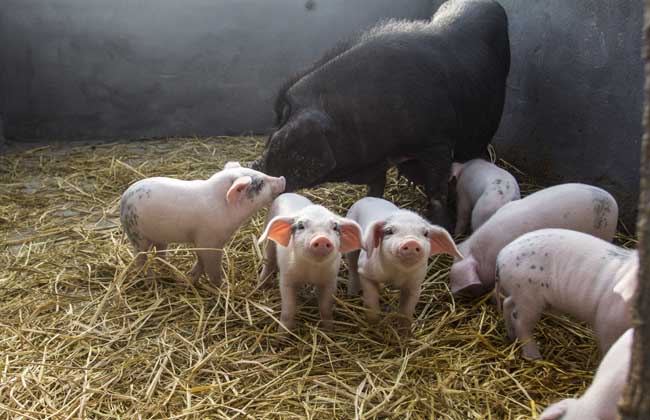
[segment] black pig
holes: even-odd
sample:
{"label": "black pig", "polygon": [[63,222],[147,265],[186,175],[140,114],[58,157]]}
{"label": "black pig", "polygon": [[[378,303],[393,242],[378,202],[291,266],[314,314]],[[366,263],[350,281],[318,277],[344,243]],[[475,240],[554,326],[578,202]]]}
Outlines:
{"label": "black pig", "polygon": [[507,15],[499,3],[491,0],[450,0],[441,5],[430,21],[393,20],[383,23],[340,45],[288,82],[279,92],[275,104],[277,130],[269,137],[262,157],[253,163],[253,168],[273,175],[286,177],[286,190],[290,191],[323,183],[345,181],[369,186],[368,195],[382,197],[385,185],[385,172],[394,165],[413,182],[424,184],[429,201],[430,218],[435,223],[449,226],[446,206],[449,174],[452,160],[461,162],[483,156],[498,126],[503,109],[506,80],[510,65]]}

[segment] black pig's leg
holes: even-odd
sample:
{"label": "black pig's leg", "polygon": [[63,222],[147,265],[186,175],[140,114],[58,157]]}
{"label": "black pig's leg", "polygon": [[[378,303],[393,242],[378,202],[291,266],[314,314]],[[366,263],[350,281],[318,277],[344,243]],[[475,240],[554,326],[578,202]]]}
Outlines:
{"label": "black pig's leg", "polygon": [[373,197],[377,197],[382,198],[384,193],[386,184],[386,175],[385,171],[381,171],[377,177],[368,183],[367,196]]}
{"label": "black pig's leg", "polygon": [[425,190],[428,200],[428,215],[431,222],[451,230],[451,223],[447,209],[448,193],[448,181],[451,169],[452,158],[450,145],[442,143],[437,143],[427,147],[423,152],[420,160],[422,164],[423,175],[425,182]]}

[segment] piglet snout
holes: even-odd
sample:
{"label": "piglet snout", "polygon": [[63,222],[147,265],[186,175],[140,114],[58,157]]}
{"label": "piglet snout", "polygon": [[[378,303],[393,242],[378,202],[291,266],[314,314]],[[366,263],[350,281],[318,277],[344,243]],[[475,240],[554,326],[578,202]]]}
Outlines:
{"label": "piglet snout", "polygon": [[279,178],[274,178],[275,181],[272,188],[273,193],[278,194],[282,194],[285,190],[286,184],[286,180],[284,176],[280,176]]}
{"label": "piglet snout", "polygon": [[334,246],[328,238],[324,236],[319,236],[311,240],[309,247],[311,254],[317,257],[325,257],[334,251]]}
{"label": "piglet snout", "polygon": [[422,245],[418,241],[414,240],[408,240],[401,243],[399,247],[398,256],[401,261],[406,264],[412,264],[419,261],[424,251]]}

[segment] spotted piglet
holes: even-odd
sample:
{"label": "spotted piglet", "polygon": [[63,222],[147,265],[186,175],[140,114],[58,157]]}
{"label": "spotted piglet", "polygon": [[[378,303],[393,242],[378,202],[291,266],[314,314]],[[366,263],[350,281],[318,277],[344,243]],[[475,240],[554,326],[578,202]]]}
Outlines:
{"label": "spotted piglet", "polygon": [[570,229],[590,234],[610,242],[615,234],[618,215],[618,207],[614,198],[607,192],[599,188],[579,183],[570,183],[550,187],[531,194],[522,199],[508,203],[500,209],[468,238],[458,246],[461,253],[466,257],[462,260],[456,258],[450,270],[450,286],[452,293],[476,297],[493,289],[496,257],[500,250],[509,243],[525,233],[544,228],[555,228]]}
{"label": "spotted piglet", "polygon": [[[285,190],[285,177],[276,178],[254,170],[242,167],[236,162],[228,162],[222,170],[206,180],[181,180],[163,177],[146,178],[135,183],[123,193],[120,204],[120,212],[122,227],[137,252],[144,252],[155,246],[158,251],[165,250],[168,243],[190,243],[199,248],[196,252],[198,258],[189,276],[194,283],[205,272],[213,285],[219,286],[221,282],[221,250],[239,227],[261,208],[271,203],[274,197]],[[146,257],[141,253],[136,259],[136,264],[141,265]]]}
{"label": "spotted piglet", "polygon": [[452,176],[457,179],[456,189],[457,193],[457,218],[455,230],[456,235],[466,233],[469,224],[472,231],[476,230],[500,208],[511,201],[520,199],[520,190],[516,179],[507,171],[493,164],[482,159],[474,159],[463,163],[454,162],[452,166]]}
{"label": "spotted piglet", "polygon": [[341,258],[341,254],[359,249],[361,245],[361,229],[356,222],[339,216],[302,196],[294,193],[286,193],[281,195],[274,201],[267,217],[266,229],[257,242],[261,243],[267,239],[271,239],[266,248],[266,259],[260,275],[260,280],[265,286],[274,272],[279,270],[281,299],[282,303],[279,331],[295,328],[298,289],[305,284],[315,285],[317,291],[322,325],[324,329],[333,329],[333,307]]}
{"label": "spotted piglet", "polygon": [[576,399],[572,398],[563,400],[548,407],[540,416],[538,420],[583,420],[587,419],[612,420],[617,419],[617,405],[626,384],[631,360],[632,345],[634,340],[634,329],[629,329],[613,344],[601,362],[591,384],[582,397]]}
{"label": "spotted piglet", "polygon": [[543,229],[523,235],[502,249],[497,258],[496,287],[497,303],[501,292],[507,296],[503,303],[503,314],[508,334],[511,339],[518,339],[524,342],[522,352],[525,357],[536,359],[542,358],[533,337],[533,330],[543,311],[548,308],[556,312],[569,314],[593,327],[595,331],[602,355],[632,325],[630,300],[636,288],[639,262],[637,252],[628,250],[587,234],[563,229]]}
{"label": "spotted piglet", "polygon": [[462,258],[451,237],[445,229],[439,226],[432,225],[417,214],[407,210],[402,210],[388,201],[378,198],[366,197],[356,202],[348,212],[347,217],[358,222],[365,233],[364,241],[366,249],[346,255],[349,271],[348,295],[358,295],[360,287],[363,292],[363,302],[369,310],[367,317],[369,321],[376,322],[380,316],[379,299],[380,287],[384,284],[391,285],[400,289],[400,312],[402,316],[399,327],[402,334],[409,334],[414,311],[420,295],[422,283],[426,274],[428,257],[433,255],[443,253]]}

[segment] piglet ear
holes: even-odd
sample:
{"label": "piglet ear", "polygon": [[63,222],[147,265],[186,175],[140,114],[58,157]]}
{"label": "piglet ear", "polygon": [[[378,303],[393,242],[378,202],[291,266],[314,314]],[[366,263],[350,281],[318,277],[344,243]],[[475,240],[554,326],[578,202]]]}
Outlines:
{"label": "piglet ear", "polygon": [[368,227],[364,241],[365,245],[365,250],[370,258],[375,248],[379,247],[384,235],[383,230],[386,222],[382,220],[373,222],[369,227]]}
{"label": "piglet ear", "polygon": [[225,163],[224,169],[227,169],[240,168],[241,166],[239,162],[232,161]]}
{"label": "piglet ear", "polygon": [[540,415],[539,420],[559,420],[565,415],[567,411],[569,406],[575,399],[565,399],[546,408],[542,414]]}
{"label": "piglet ear", "polygon": [[364,247],[362,243],[362,232],[360,226],[354,221],[346,218],[342,218],[339,220],[340,238],[340,252],[345,253],[352,252]]}
{"label": "piglet ear", "polygon": [[637,288],[638,278],[638,255],[631,257],[633,258],[637,258],[635,265],[631,266],[625,274],[616,284],[613,289],[613,292],[620,295],[625,302],[629,302],[633,298]]}
{"label": "piglet ear", "polygon": [[277,216],[272,219],[268,223],[265,230],[257,242],[260,244],[267,239],[272,240],[282,246],[287,247],[290,241],[292,232],[291,231],[291,227],[294,221],[292,217]]}
{"label": "piglet ear", "polygon": [[429,230],[429,240],[431,248],[430,255],[445,253],[458,258],[463,259],[462,255],[458,249],[449,233],[445,229],[438,226],[432,226]]}
{"label": "piglet ear", "polygon": [[235,179],[233,183],[229,189],[226,195],[226,199],[228,204],[232,204],[238,201],[245,190],[252,182],[252,178],[249,176],[243,176]]}
{"label": "piglet ear", "polygon": [[484,287],[477,273],[477,263],[471,256],[470,258],[455,262],[450,269],[450,288],[453,295],[462,294],[468,294],[472,296],[476,296],[480,295],[484,288]]}

